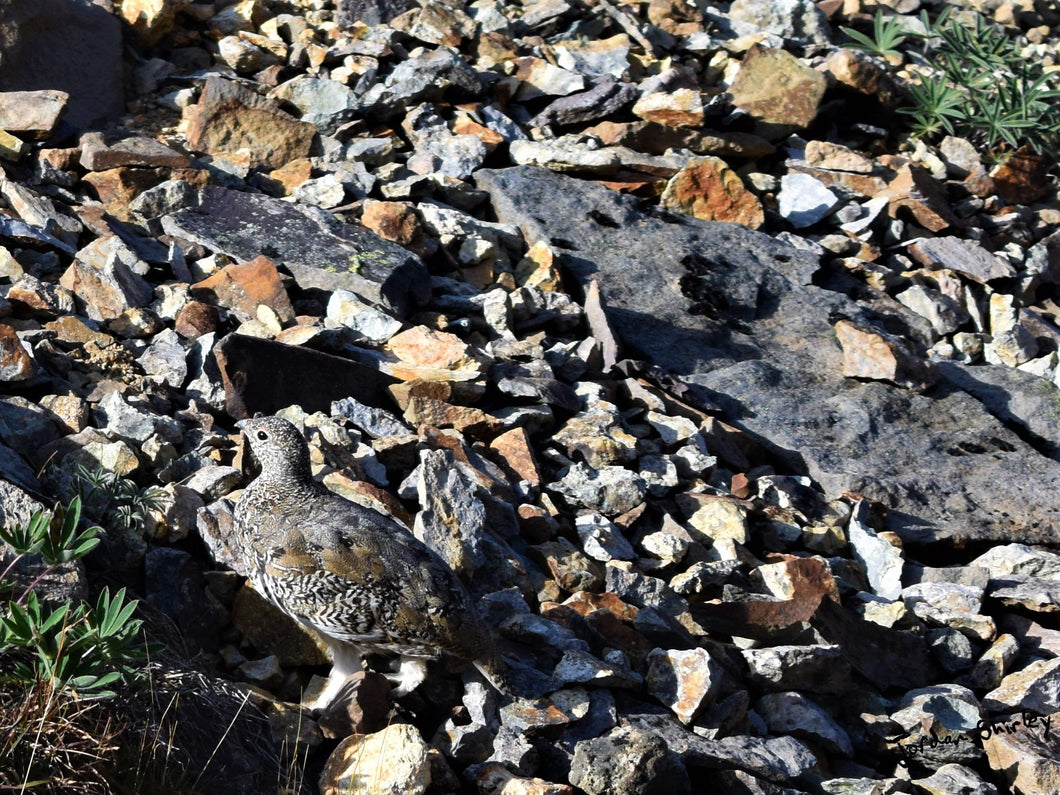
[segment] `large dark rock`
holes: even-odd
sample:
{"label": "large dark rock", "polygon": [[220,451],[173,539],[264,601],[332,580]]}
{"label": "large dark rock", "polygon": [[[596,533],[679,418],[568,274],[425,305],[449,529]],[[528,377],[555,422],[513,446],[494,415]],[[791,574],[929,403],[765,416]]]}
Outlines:
{"label": "large dark rock", "polygon": [[222,252],[239,261],[247,261],[264,254],[291,273],[300,288],[328,291],[345,288],[368,301],[403,315],[410,309],[429,300],[431,292],[430,278],[425,266],[415,255],[358,225],[343,223],[319,208],[294,204],[267,196],[210,186],[203,190],[199,207],[183,209],[163,218],[163,228],[168,234],[198,242],[210,250]]}
{"label": "large dark rock", "polygon": [[368,405],[391,408],[393,404],[385,390],[393,379],[364,364],[310,349],[253,337],[231,334],[218,342],[214,352],[224,384],[226,409],[233,418],[246,418],[259,413],[271,414],[295,403],[308,412],[320,411],[329,412],[333,401],[351,397]]}
{"label": "large dark rock", "polygon": [[[888,505],[890,527],[910,541],[925,543],[951,539],[1049,542],[1060,519],[1060,508],[1053,497],[1060,486],[1060,465],[1036,445],[996,404],[1000,390],[972,389],[953,375],[923,394],[881,382],[863,382],[843,377],[843,357],[832,327],[839,320],[916,337],[916,326],[898,303],[861,285],[858,300],[812,283],[817,264],[809,255],[742,227],[646,212],[638,201],[593,184],[532,167],[478,171],[477,184],[490,193],[498,220],[519,225],[528,239],[551,241],[572,279],[585,289],[595,279],[606,297],[608,316],[628,356],[647,358],[705,388],[731,421],[766,441],[788,466],[803,468],[832,496],[851,489]],[[1034,427],[1047,428],[1054,421],[1037,420]],[[1042,409],[1059,416],[1055,404]],[[1017,392],[1015,377],[1004,381]],[[1009,409],[1024,401],[1009,398]]]}
{"label": "large dark rock", "polygon": [[122,49],[121,30],[118,20],[104,9],[85,0],[0,0],[0,91],[21,91],[58,88],[71,96],[61,125],[79,130],[104,125],[118,118],[124,111]]}

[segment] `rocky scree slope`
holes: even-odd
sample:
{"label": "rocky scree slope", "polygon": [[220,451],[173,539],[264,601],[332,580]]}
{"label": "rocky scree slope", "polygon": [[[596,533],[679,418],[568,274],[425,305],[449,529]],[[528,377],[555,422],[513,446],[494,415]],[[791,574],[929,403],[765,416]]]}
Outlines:
{"label": "rocky scree slope", "polygon": [[[677,3],[375,4],[364,2],[116,3],[111,14],[73,0],[49,0],[44,10],[78,12],[101,27],[91,44],[51,16],[4,12],[6,93],[0,94],[3,157],[0,504],[6,524],[73,490],[77,463],[163,488],[163,503],[144,528],[112,529],[87,574],[135,583],[157,625],[186,655],[168,662],[234,727],[210,762],[174,729],[175,764],[203,773],[199,784],[260,793],[287,779],[308,791],[480,792],[856,792],[1056,791],[1057,634],[1056,475],[1056,186],[1050,178],[986,165],[968,141],[899,142],[893,111],[911,74],[843,47],[837,24],[864,25],[869,7],[801,2],[700,7]],[[396,516],[444,555],[478,597],[515,670],[518,698],[504,701],[477,679],[439,668],[422,689],[392,705],[379,676],[366,672],[346,709],[310,716],[296,705],[325,663],[318,642],[247,589],[226,539],[235,492],[246,480],[231,423],[258,411],[283,413],[307,432],[319,476],[334,490]],[[962,7],[1005,24],[1036,57],[1055,57],[1052,8]],[[28,67],[56,40],[72,67],[56,73]]]}

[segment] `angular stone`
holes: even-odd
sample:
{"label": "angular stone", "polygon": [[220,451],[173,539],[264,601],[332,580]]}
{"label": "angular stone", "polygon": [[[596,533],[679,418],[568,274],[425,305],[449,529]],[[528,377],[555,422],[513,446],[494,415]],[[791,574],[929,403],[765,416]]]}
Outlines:
{"label": "angular stone", "polygon": [[825,45],[831,43],[831,32],[824,12],[812,0],[779,0],[775,2],[762,2],[758,0],[734,0],[727,15],[738,35],[769,33],[788,39],[794,39],[801,42]]}
{"label": "angular stone", "polygon": [[391,337],[387,344],[387,350],[399,361],[391,367],[393,374],[403,380],[422,378],[430,380],[473,380],[484,374],[484,365],[481,355],[453,333],[432,330],[424,326],[416,326]]}
{"label": "angular stone", "polygon": [[703,125],[704,113],[702,99],[700,93],[691,89],[681,88],[669,93],[659,92],[644,95],[634,105],[631,112],[648,122],[653,122],[672,127],[684,127],[695,128]]}
{"label": "angular stone", "polygon": [[116,238],[101,238],[78,252],[77,257],[60,279],[60,284],[74,294],[87,316],[95,320],[110,320],[118,317],[129,308],[146,306],[153,299],[153,288],[140,274],[141,267],[147,265],[127,255],[132,253],[107,243],[120,243]]}
{"label": "angular stone", "polygon": [[235,82],[212,76],[207,79],[199,103],[185,109],[188,145],[193,149],[228,158],[246,158],[249,165],[275,169],[292,160],[308,156],[317,129],[315,125],[297,120],[281,109],[277,102],[263,97]]}
{"label": "angular stone", "polygon": [[848,536],[854,556],[865,568],[871,587],[876,594],[888,600],[898,600],[902,591],[902,575],[904,559],[901,549],[878,535],[874,529],[867,523],[868,513],[867,505],[862,502],[855,507],[848,528]]}
{"label": "angular stone", "polygon": [[528,56],[514,60],[515,71],[514,75],[521,83],[515,97],[523,101],[544,96],[563,96],[583,90],[585,86],[585,79],[580,75],[553,65],[539,58]]}
{"label": "angular stone", "polygon": [[131,220],[130,205],[139,195],[157,185],[165,179],[159,170],[128,167],[120,167],[104,171],[90,172],[84,176],[84,181],[93,187],[96,194],[106,210],[120,220]]}
{"label": "angular stone", "polygon": [[408,402],[403,417],[413,427],[455,428],[468,436],[478,439],[491,437],[503,426],[500,420],[475,407],[456,406],[428,397],[412,396]]}
{"label": "angular stone", "polygon": [[669,180],[661,198],[662,206],[672,211],[685,213],[706,221],[721,221],[738,223],[753,229],[759,228],[764,222],[764,213],[761,203],[744,185],[740,177],[720,158],[706,157],[691,161]]}
{"label": "angular stone", "polygon": [[825,169],[868,174],[874,170],[875,164],[869,158],[862,154],[842,145],[830,142],[815,140],[807,141],[805,152],[806,161],[812,166]]}
{"label": "angular stone", "polygon": [[165,0],[123,0],[120,7],[121,16],[132,28],[143,45],[148,47],[157,43],[173,29],[176,13],[182,3]]}
{"label": "angular stone", "polygon": [[721,496],[693,493],[677,495],[676,501],[690,527],[711,542],[726,539],[730,539],[739,543],[746,543],[748,538],[748,506],[741,501]]}
{"label": "angular stone", "polygon": [[318,411],[329,412],[333,401],[352,396],[364,404],[387,408],[393,406],[385,387],[392,380],[371,367],[350,360],[313,350],[231,333],[218,342],[214,352],[225,392],[225,404],[229,415],[236,418],[250,417],[259,412],[271,414],[295,403],[308,412]]}
{"label": "angular stone", "polygon": [[775,152],[775,147],[763,138],[748,133],[738,132],[693,130],[669,127],[642,121],[627,123],[605,121],[583,131],[598,138],[606,145],[622,145],[649,154],[664,154],[668,148],[686,148],[699,155],[709,155],[754,158],[766,156]]}
{"label": "angular stone", "polygon": [[343,123],[353,118],[358,102],[353,90],[336,81],[301,75],[282,84],[271,92],[271,96],[290,103],[301,111],[300,121],[312,123],[325,133],[332,133]]}
{"label": "angular stone", "polygon": [[569,468],[562,479],[549,485],[549,489],[563,496],[575,504],[612,517],[628,512],[641,503],[646,495],[646,484],[638,475],[622,467],[607,466],[597,470],[580,463]]}
{"label": "angular stone", "polygon": [[596,174],[613,174],[620,168],[621,160],[618,154],[611,148],[593,148],[580,141],[567,136],[562,138],[545,142],[516,140],[510,144],[509,151],[512,161],[520,165],[539,166],[562,172],[584,172]]}
{"label": "angular stone", "polygon": [[773,734],[801,737],[819,745],[829,752],[848,757],[853,756],[853,748],[849,735],[827,711],[810,699],[797,692],[766,693],[755,703],[755,709],[762,717]]}
{"label": "angular stone", "polygon": [[840,84],[873,99],[888,109],[893,111],[902,100],[903,94],[896,81],[882,61],[866,53],[848,48],[838,48],[827,57],[822,68]]}
{"label": "angular stone", "polygon": [[932,232],[939,232],[950,227],[960,226],[961,222],[952,209],[943,185],[939,182],[925,169],[904,164],[885,190],[877,196],[886,196],[891,200],[887,210],[892,217],[902,217],[907,210],[917,223]]}
{"label": "angular stone", "polygon": [[217,43],[219,59],[239,74],[245,75],[263,70],[281,63],[286,59],[286,45],[246,31],[240,31],[235,35],[222,37]]}
{"label": "angular stone", "polygon": [[120,24],[115,15],[102,6],[77,0],[39,0],[35,2],[7,3],[0,21],[0,39],[3,43],[4,66],[0,73],[0,91],[21,91],[39,89],[61,90],[69,96],[67,111],[60,121],[76,129],[105,126],[124,113],[122,44]]}
{"label": "angular stone", "polygon": [[990,253],[975,241],[953,236],[939,236],[930,238],[920,238],[912,242],[908,248],[909,253],[921,264],[928,268],[940,270],[945,269],[955,271],[983,284],[994,279],[1010,278],[1016,275],[1015,269],[1012,264]]}
{"label": "angular stone", "polygon": [[70,97],[66,91],[44,89],[36,91],[12,91],[0,92],[0,129],[14,133],[28,133],[38,138],[45,138],[54,131],[67,107]]}
{"label": "angular stone", "polygon": [[987,711],[995,713],[1019,710],[1028,710],[1043,716],[1060,712],[1060,658],[1032,662],[1024,668],[1006,676],[998,687],[986,694],[983,699],[983,706]]}
{"label": "angular stone", "polygon": [[636,556],[633,547],[623,535],[617,526],[598,514],[583,514],[576,518],[576,529],[584,551],[593,559],[603,562],[611,560],[632,560]]}
{"label": "angular stone", "polygon": [[680,759],[669,747],[664,739],[642,729],[626,726],[614,730],[607,735],[577,743],[571,763],[570,780],[572,784],[590,795],[616,795],[620,793],[643,793],[647,795],[689,795],[692,791],[687,771]]}
{"label": "angular stone", "polygon": [[801,173],[785,174],[781,179],[781,189],[778,195],[778,212],[794,227],[798,229],[810,226],[825,218],[832,213],[840,202],[839,198],[822,183],[810,175]]}
{"label": "angular stone", "polygon": [[285,289],[273,262],[265,256],[259,256],[249,262],[229,265],[192,286],[191,293],[196,299],[224,307],[234,312],[243,319],[255,318],[259,306],[263,305],[275,312],[281,323],[286,324],[293,322],[295,314]]}
{"label": "angular stone", "polygon": [[[209,249],[221,252],[238,261],[248,261],[262,254],[261,240],[270,240],[268,257],[291,273],[301,289],[350,290],[369,302],[391,308],[400,316],[417,304],[426,302],[430,295],[430,283],[425,267],[414,255],[357,225],[343,223],[326,213],[273,198],[210,186],[203,191],[201,205],[163,217],[162,224],[168,234],[197,241]],[[273,234],[275,229],[284,229],[284,235]]]}
{"label": "angular stone", "polygon": [[719,690],[724,669],[704,648],[687,650],[671,650],[655,649],[648,656],[648,669],[646,675],[646,683],[650,693],[674,712],[683,723],[690,724],[702,709],[709,705]]}
{"label": "angular stone", "polygon": [[1050,168],[1049,158],[1035,152],[1029,146],[1024,145],[1010,155],[1000,164],[991,171],[990,175],[998,195],[1004,201],[1010,204],[1030,204],[1039,200],[1047,194],[1049,189],[1048,173]]}
{"label": "angular stone", "polygon": [[773,141],[793,130],[807,127],[816,116],[826,85],[825,75],[806,66],[786,51],[754,45],[747,51],[730,89],[734,103],[757,119],[756,131]]}
{"label": "angular stone", "polygon": [[998,790],[991,784],[982,779],[975,771],[968,767],[951,763],[942,766],[928,777],[915,780],[915,786],[925,791],[930,795],[998,795]]}
{"label": "angular stone", "polygon": [[1016,727],[1013,733],[995,732],[982,743],[991,768],[1001,773],[1014,791],[1030,795],[1051,795],[1060,790],[1060,737],[1056,730],[1054,714],[1053,723],[1046,737],[1040,722],[1033,728],[1025,726]]}
{"label": "angular stone", "polygon": [[835,327],[836,336],[843,350],[843,375],[847,377],[887,381],[900,386],[923,388],[935,381],[936,377],[928,362],[910,352],[905,339],[858,327],[846,320],[840,320]]}
{"label": "angular stone", "polygon": [[365,114],[375,113],[390,116],[420,102],[441,100],[446,91],[475,95],[481,92],[482,84],[474,70],[453,48],[440,47],[435,49],[418,52],[398,64],[382,83],[376,83],[362,96],[362,107]]}
{"label": "angular stone", "polygon": [[531,445],[529,436],[524,428],[514,428],[499,435],[490,442],[489,446],[500,458],[505,466],[514,473],[520,479],[529,483],[534,487],[541,487],[541,474]]}
{"label": "angular stone", "polygon": [[406,795],[424,795],[431,782],[431,767],[428,747],[414,727],[408,724],[394,723],[373,734],[355,734],[344,739],[328,758],[321,776],[320,789],[322,795],[341,795],[358,789],[374,793],[402,793]]}
{"label": "angular stone", "polygon": [[27,381],[36,375],[36,365],[31,355],[23,345],[13,328],[5,323],[0,323],[0,382],[14,382]]}
{"label": "angular stone", "polygon": [[540,778],[529,778],[516,776],[499,762],[488,762],[477,768],[475,775],[475,784],[482,795],[576,795],[575,790],[568,785],[550,782]]}
{"label": "angular stone", "polygon": [[182,179],[175,179],[166,181],[145,190],[129,202],[129,209],[137,214],[146,218],[156,218],[162,215],[196,204],[198,200],[198,193],[191,184]]}
{"label": "angular stone", "polygon": [[1021,607],[1039,613],[1053,613],[1060,612],[1060,582],[1043,578],[1012,577],[992,579],[988,590],[988,596],[1010,607]]}
{"label": "angular stone", "polygon": [[108,136],[98,132],[90,132],[83,135],[80,142],[81,150],[80,164],[89,171],[104,171],[125,166],[144,167],[186,168],[190,161],[186,156],[151,138],[125,133]]}
{"label": "angular stone", "polygon": [[586,91],[579,92],[556,99],[527,123],[532,127],[541,127],[549,124],[564,125],[582,124],[614,114],[634,101],[637,95],[635,87],[629,83],[619,82],[612,77],[606,76],[592,80]]}
{"label": "angular stone", "polygon": [[904,729],[900,739],[894,742],[901,744],[901,749],[914,754],[920,764],[935,767],[948,763],[968,764],[975,762],[982,754],[974,740],[982,715],[980,704],[971,690],[955,684],[944,684],[911,690],[902,697],[889,718]]}

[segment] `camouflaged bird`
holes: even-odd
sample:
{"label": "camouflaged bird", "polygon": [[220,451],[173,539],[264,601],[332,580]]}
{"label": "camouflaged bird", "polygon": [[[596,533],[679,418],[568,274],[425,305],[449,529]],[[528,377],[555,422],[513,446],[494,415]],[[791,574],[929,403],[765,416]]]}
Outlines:
{"label": "camouflaged bird", "polygon": [[349,675],[361,670],[363,653],[378,652],[401,655],[400,670],[389,677],[396,685],[395,695],[407,694],[425,679],[426,659],[446,655],[472,662],[497,686],[496,665],[487,628],[471,609],[467,592],[446,562],[395,520],[334,494],[312,479],[308,445],[293,424],[281,418],[263,417],[237,422],[262,470],[243,492],[235,505],[235,528],[252,586],[287,613],[324,636],[332,653],[333,671],[316,705],[325,706],[337,695]]}

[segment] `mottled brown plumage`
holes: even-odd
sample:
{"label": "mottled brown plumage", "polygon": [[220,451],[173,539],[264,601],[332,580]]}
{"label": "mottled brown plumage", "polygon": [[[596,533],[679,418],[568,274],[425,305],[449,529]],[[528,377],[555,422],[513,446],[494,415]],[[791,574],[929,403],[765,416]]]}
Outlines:
{"label": "mottled brown plumage", "polygon": [[488,631],[470,606],[467,593],[451,568],[435,553],[395,520],[332,493],[312,479],[308,446],[296,428],[286,420],[267,416],[238,423],[262,469],[260,475],[244,490],[235,507],[235,527],[249,576],[255,588],[293,617],[321,633],[329,641],[335,666],[321,702],[331,701],[349,674],[361,669],[360,654],[377,651],[400,654],[403,661],[398,683],[399,695],[414,688],[424,676],[424,659],[445,654],[490,668],[493,658]]}

